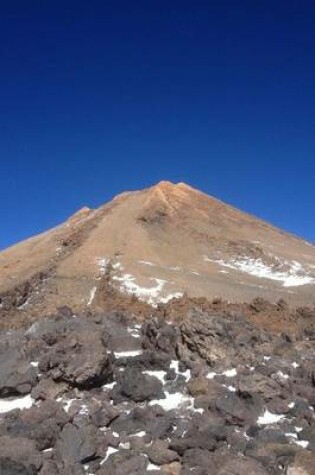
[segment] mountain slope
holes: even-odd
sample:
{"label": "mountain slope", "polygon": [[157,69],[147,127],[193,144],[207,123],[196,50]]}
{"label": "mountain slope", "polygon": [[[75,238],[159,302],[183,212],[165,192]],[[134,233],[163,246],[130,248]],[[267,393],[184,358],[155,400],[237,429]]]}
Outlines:
{"label": "mountain slope", "polygon": [[84,208],[58,227],[23,242],[0,253],[0,304],[2,313],[20,312],[26,314],[38,315],[52,311],[58,306],[67,304],[79,311],[84,309],[102,307],[104,300],[104,282],[124,293],[136,296],[153,305],[185,294],[195,297],[220,297],[233,301],[247,301],[258,296],[274,301],[282,297],[294,305],[315,304],[315,248],[310,244],[198,191],[183,183],[175,184],[162,182],[152,187],[139,191],[121,194],[109,203],[95,210]]}

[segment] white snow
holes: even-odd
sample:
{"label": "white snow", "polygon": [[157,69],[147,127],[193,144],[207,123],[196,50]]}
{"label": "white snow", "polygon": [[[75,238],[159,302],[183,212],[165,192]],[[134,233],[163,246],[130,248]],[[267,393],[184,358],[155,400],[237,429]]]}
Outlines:
{"label": "white snow", "polygon": [[[256,277],[269,279],[282,282],[283,287],[292,287],[315,283],[315,278],[297,261],[280,260],[279,258],[274,257],[277,267],[272,267],[263,262],[261,258],[254,259],[249,257],[237,258],[232,258],[228,261],[221,259],[210,259],[206,256],[204,256],[204,260],[208,262],[213,262],[222,266],[248,274]],[[282,271],[278,269],[282,267]]]}
{"label": "white snow", "polygon": [[39,364],[39,362],[32,361],[31,363],[30,361],[30,364],[32,367],[37,368]]}
{"label": "white snow", "polygon": [[300,366],[297,362],[293,362],[292,365],[292,367],[296,369]]}
{"label": "white snow", "polygon": [[131,351],[118,352],[114,352],[114,356],[117,358],[128,357],[133,357],[141,355],[144,352],[141,350],[129,350]]}
{"label": "white snow", "polygon": [[154,377],[158,379],[164,384],[165,382],[166,371],[161,370],[161,371],[156,370],[156,371],[147,370],[142,372],[144,373],[142,374],[146,374]]}
{"label": "white snow", "polygon": [[115,381],[111,383],[108,383],[102,386],[103,389],[113,389],[117,383]]}
{"label": "white snow", "polygon": [[155,470],[160,471],[161,469],[161,467],[152,463],[149,463],[146,468],[147,471],[151,471]]}
{"label": "white snow", "polygon": [[143,437],[147,434],[146,433],[145,431],[141,431],[134,433],[129,436],[133,437]]}
{"label": "white snow", "polygon": [[225,376],[230,378],[231,377],[235,377],[237,375],[237,371],[234,367],[233,369],[228,370],[222,373],[222,375],[226,375]]}
{"label": "white snow", "polygon": [[130,442],[128,442],[122,443],[122,441],[119,445],[119,448],[126,449],[126,450],[130,450]]}
{"label": "white snow", "polygon": [[96,293],[97,287],[93,287],[90,292],[89,300],[88,300],[87,304],[89,307],[92,303],[94,299]]}
{"label": "white snow", "polygon": [[120,291],[125,292],[131,295],[134,295],[141,300],[153,305],[160,303],[166,303],[172,299],[182,297],[183,293],[179,292],[175,292],[168,295],[163,295],[163,289],[165,285],[169,282],[163,279],[152,277],[148,279],[155,283],[155,285],[148,287],[141,286],[136,282],[136,278],[131,274],[126,273],[120,276],[113,276],[113,280],[119,283]]}
{"label": "white snow", "polygon": [[236,388],[230,385],[229,386],[223,385],[225,387],[231,392],[236,392]]}
{"label": "white snow", "polygon": [[26,308],[29,304],[31,300],[31,297],[28,297],[23,304],[20,305],[16,308],[20,310]]}
{"label": "white snow", "polygon": [[295,444],[300,446],[305,449],[308,447],[309,443],[308,441],[294,441]]}
{"label": "white snow", "polygon": [[187,371],[181,372],[179,369],[179,361],[177,360],[172,360],[170,365],[170,369],[174,369],[177,376],[180,375],[181,375],[185,378],[186,382],[191,378],[191,370],[189,369],[185,370]]}
{"label": "white snow", "polygon": [[166,411],[167,411],[179,408],[184,406],[188,406],[188,408],[194,407],[193,406],[193,399],[190,397],[184,396],[182,393],[178,392],[174,393],[170,393],[166,390],[164,393],[166,397],[163,399],[151,400],[149,403],[150,407],[151,406],[156,404],[160,406]]}
{"label": "white snow", "polygon": [[266,361],[269,361],[271,358],[271,356],[265,356],[262,358]]}
{"label": "white snow", "polygon": [[277,376],[281,378],[282,379],[289,379],[289,375],[285,374],[281,371],[278,371],[277,374]]}
{"label": "white snow", "polygon": [[288,406],[290,409],[294,408],[295,404],[295,402],[290,402],[292,403],[288,404]]}
{"label": "white snow", "polygon": [[221,373],[209,372],[206,376],[206,378],[211,380],[214,379],[215,376],[225,376],[229,378],[235,377],[237,374],[237,370],[234,368],[227,370]]}
{"label": "white snow", "polygon": [[29,395],[27,395],[22,397],[11,399],[0,399],[0,413],[5,413],[15,409],[26,409],[30,408],[33,404],[35,400]]}
{"label": "white snow", "polygon": [[297,434],[295,433],[285,433],[286,438],[287,437],[291,437],[295,439],[297,439]]}
{"label": "white snow", "polygon": [[111,260],[105,257],[102,257],[97,259],[97,263],[100,270],[101,275],[104,275],[106,272],[108,266]]}
{"label": "white snow", "polygon": [[151,263],[153,262],[142,260],[137,261],[141,264],[149,266],[155,266],[155,264]]}
{"label": "white snow", "polygon": [[214,372],[209,372],[206,376],[206,378],[211,380],[215,378],[214,377],[218,374]]}
{"label": "white snow", "polygon": [[161,297],[159,300],[160,303],[167,303],[171,300],[174,299],[178,299],[182,297],[183,295],[183,293],[181,292],[176,292],[172,294],[167,295],[169,296]]}
{"label": "white snow", "polygon": [[77,399],[63,400],[61,399],[63,398],[60,398],[56,400],[59,402],[61,400],[63,404],[65,412],[69,412],[69,410],[72,404],[72,402],[76,400]]}
{"label": "white snow", "polygon": [[138,329],[136,328],[129,328],[131,327],[127,328],[127,331],[132,337],[136,338],[140,338],[140,334]]}
{"label": "white snow", "polygon": [[109,446],[107,450],[106,454],[104,458],[100,463],[100,465],[103,465],[109,457],[111,455],[119,451],[117,450],[119,449],[117,449],[113,447]]}
{"label": "white snow", "polygon": [[122,264],[119,262],[116,263],[112,265],[113,269],[118,270],[122,270],[123,268]]}
{"label": "white snow", "polygon": [[267,425],[279,422],[279,421],[284,419],[285,416],[284,415],[280,415],[274,414],[270,412],[266,409],[264,415],[259,417],[257,421],[258,424],[261,425]]}
{"label": "white snow", "polygon": [[164,286],[167,282],[166,280],[155,278],[150,278],[150,280],[155,281],[156,285],[151,287],[142,287],[138,285],[135,281],[135,277],[130,274],[125,274],[121,276],[114,276],[113,280],[120,282],[120,290],[136,296],[140,299],[144,300],[152,304],[156,303],[161,292]]}

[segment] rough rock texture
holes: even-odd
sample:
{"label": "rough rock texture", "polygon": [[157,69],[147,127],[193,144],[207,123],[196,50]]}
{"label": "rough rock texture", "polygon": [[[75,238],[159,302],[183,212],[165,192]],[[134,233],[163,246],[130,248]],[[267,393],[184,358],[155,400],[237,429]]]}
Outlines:
{"label": "rough rock texture", "polygon": [[[143,475],[147,474],[172,475],[314,475],[315,437],[315,421],[314,340],[303,326],[298,336],[287,331],[279,335],[260,328],[241,316],[209,313],[200,307],[192,310],[175,325],[159,314],[144,323],[125,313],[74,315],[70,309],[62,309],[58,315],[46,317],[25,329],[0,334],[1,361],[12,362],[2,366],[3,375],[0,379],[0,474],[11,475]],[[28,384],[17,378],[23,368],[27,368]],[[264,303],[255,302],[255,311],[260,312]]]}

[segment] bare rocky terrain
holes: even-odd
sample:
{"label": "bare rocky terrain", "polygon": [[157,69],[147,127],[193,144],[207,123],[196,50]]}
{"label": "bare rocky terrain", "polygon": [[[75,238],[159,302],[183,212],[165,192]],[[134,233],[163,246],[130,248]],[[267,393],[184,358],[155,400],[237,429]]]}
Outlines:
{"label": "bare rocky terrain", "polygon": [[0,253],[0,307],[1,323],[14,320],[24,322],[55,311],[58,306],[69,305],[78,313],[85,310],[102,311],[105,298],[103,288],[108,282],[123,294],[136,297],[144,302],[155,305],[186,295],[193,298],[205,297],[211,300],[216,297],[236,303],[248,302],[257,297],[275,302],[282,298],[293,307],[304,305],[315,306],[315,246],[289,234],[181,183],[176,185],[168,182],[162,182],[152,187],[141,191],[124,193],[98,209],[83,208],[66,222],[55,228],[12,247]]}
{"label": "bare rocky terrain", "polygon": [[139,192],[126,193],[94,211],[84,208],[62,225],[0,253],[0,475],[292,475],[315,475],[315,249],[311,244],[288,234],[182,184],[163,183]]}
{"label": "bare rocky terrain", "polygon": [[[176,317],[176,324],[157,313],[142,322],[124,311],[101,314],[74,315],[68,307],[61,308],[58,313],[41,319],[26,328],[2,332],[0,339],[0,473],[8,475],[66,475],[183,474],[254,475],[313,475],[315,468],[315,434],[314,313],[299,317],[307,321],[295,335],[288,332],[276,334],[258,327],[235,312],[224,316],[218,312],[208,313],[195,306],[193,310]],[[265,302],[256,301],[257,307]]]}

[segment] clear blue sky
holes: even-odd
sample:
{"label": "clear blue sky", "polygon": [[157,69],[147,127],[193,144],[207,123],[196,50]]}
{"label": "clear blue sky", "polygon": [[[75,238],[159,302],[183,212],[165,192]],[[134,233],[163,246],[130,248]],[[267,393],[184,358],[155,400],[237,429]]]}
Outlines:
{"label": "clear blue sky", "polygon": [[310,240],[315,241],[314,211],[315,199],[315,67],[314,2],[305,0],[265,1],[117,0],[84,0],[24,1],[13,0],[0,3],[0,150],[1,248],[55,225],[84,205],[97,207],[121,191],[142,188],[163,179],[186,182],[238,207]]}

